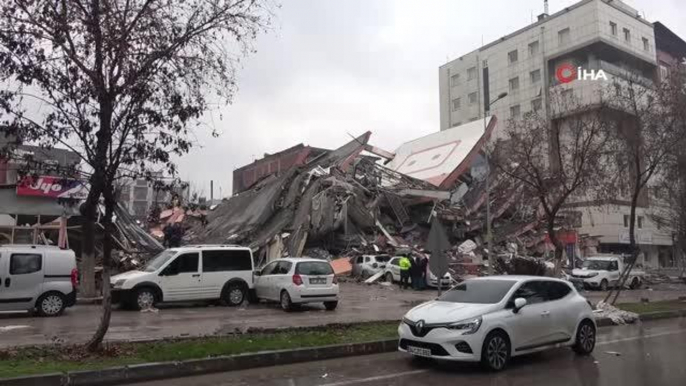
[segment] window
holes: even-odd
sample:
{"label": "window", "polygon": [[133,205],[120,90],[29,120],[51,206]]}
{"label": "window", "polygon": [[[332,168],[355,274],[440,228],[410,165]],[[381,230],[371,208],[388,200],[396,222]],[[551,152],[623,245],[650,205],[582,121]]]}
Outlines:
{"label": "window", "polygon": [[552,301],[561,299],[568,295],[571,291],[570,287],[564,283],[554,282],[545,282],[544,284],[547,288],[547,300]]}
{"label": "window", "polygon": [[519,51],[515,50],[508,53],[508,62],[511,64],[518,62],[518,52]]}
{"label": "window", "polygon": [[263,276],[270,275],[273,273],[274,269],[278,263],[277,261],[270,263],[262,269],[260,276]]}
{"label": "window", "polygon": [[250,252],[246,250],[207,250],[202,252],[203,258],[203,272],[243,271],[252,271],[252,265]]}
{"label": "window", "polygon": [[359,256],[356,261],[357,263],[358,264],[362,264],[364,260],[363,256]]}
{"label": "window", "polygon": [[482,63],[482,68],[488,68],[488,62],[487,60],[483,60]]}
{"label": "window", "polygon": [[460,74],[455,74],[450,77],[451,86],[453,87],[457,86],[459,84],[460,78]]}
{"label": "window", "polygon": [[637,226],[639,229],[643,228],[644,218],[645,217],[639,216],[637,218]]}
{"label": "window", "polygon": [[460,109],[461,105],[461,100],[460,98],[456,98],[452,100],[452,107],[453,111],[456,111]]}
{"label": "window", "polygon": [[444,294],[439,299],[440,301],[458,303],[493,304],[500,302],[516,282],[512,280],[497,280],[482,279],[478,280],[468,280],[459,284]]}
{"label": "window", "polygon": [[333,275],[334,272],[330,264],[327,262],[321,261],[323,262],[307,262],[297,263],[296,268],[296,273],[298,274],[311,276],[322,275]]}
{"label": "window", "polygon": [[568,45],[571,41],[571,33],[569,28],[565,28],[565,29],[559,31],[558,34],[558,41],[560,46],[563,46]]}
{"label": "window", "polygon": [[472,80],[476,79],[477,72],[476,67],[472,67],[467,70],[468,80]]}
{"label": "window", "polygon": [[371,258],[368,256],[366,256],[365,259],[365,263],[367,263],[371,262]]}
{"label": "window", "polygon": [[468,94],[469,102],[469,104],[472,105],[477,103],[477,93],[475,92]]}
{"label": "window", "polygon": [[150,260],[146,266],[143,270],[145,272],[155,272],[174,256],[178,252],[171,250],[164,250],[156,256],[151,260]]}
{"label": "window", "polygon": [[21,275],[33,273],[41,271],[42,265],[42,258],[40,254],[12,254],[10,260],[10,275]]}
{"label": "window", "polygon": [[613,36],[617,36],[618,31],[617,24],[613,22],[610,22],[610,25],[611,33]]}
{"label": "window", "polygon": [[631,42],[631,31],[629,29],[625,28],[623,29],[624,37],[626,42],[629,43]]}
{"label": "window", "polygon": [[393,258],[390,262],[390,264],[395,266],[399,266],[399,259],[397,258]]}
{"label": "window", "polygon": [[530,82],[533,84],[537,83],[541,81],[541,70],[539,69],[531,72],[530,73]]}
{"label": "window", "polygon": [[624,215],[623,218],[624,227],[627,228],[629,227],[630,220],[630,216],[628,215]]}
{"label": "window", "polygon": [[547,287],[544,282],[540,281],[533,281],[524,283],[521,287],[517,289],[508,303],[508,308],[514,308],[514,300],[518,298],[522,298],[526,299],[528,305],[541,303],[547,300]]}
{"label": "window", "polygon": [[540,50],[540,46],[539,41],[537,41],[530,43],[528,46],[529,57],[532,57],[538,55]]}
{"label": "window", "polygon": [[509,80],[509,88],[510,92],[516,91],[519,90],[519,77],[516,77]]}
{"label": "window", "polygon": [[541,110],[542,108],[542,100],[543,99],[539,98],[531,101],[531,110],[535,112],[537,112]]}
{"label": "window", "polygon": [[611,271],[617,271],[619,270],[618,266],[618,262],[617,261],[613,261],[611,262],[610,262],[608,270]]}
{"label": "window", "polygon": [[165,271],[169,272],[180,273],[198,273],[198,267],[199,253],[195,252],[196,253],[188,253],[180,255],[165,268]]}
{"label": "window", "polygon": [[520,105],[510,106],[510,114],[511,118],[519,118],[521,114],[521,110]]}
{"label": "window", "polygon": [[146,187],[140,187],[136,186],[138,187],[134,187],[134,200],[147,200],[148,192],[148,188]]}
{"label": "window", "polygon": [[650,51],[650,46],[649,41],[646,37],[642,38],[643,44],[643,49],[646,51]]}
{"label": "window", "polygon": [[287,261],[279,261],[274,270],[272,274],[275,275],[285,275],[289,274],[290,271],[292,266],[292,263]]}

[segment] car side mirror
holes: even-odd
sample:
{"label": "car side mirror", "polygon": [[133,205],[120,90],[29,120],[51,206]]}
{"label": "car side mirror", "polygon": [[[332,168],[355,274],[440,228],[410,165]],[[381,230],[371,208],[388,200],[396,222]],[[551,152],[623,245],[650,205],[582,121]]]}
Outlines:
{"label": "car side mirror", "polygon": [[514,302],[514,306],[513,311],[514,313],[518,313],[520,309],[522,309],[527,303],[526,299],[522,298],[516,298]]}

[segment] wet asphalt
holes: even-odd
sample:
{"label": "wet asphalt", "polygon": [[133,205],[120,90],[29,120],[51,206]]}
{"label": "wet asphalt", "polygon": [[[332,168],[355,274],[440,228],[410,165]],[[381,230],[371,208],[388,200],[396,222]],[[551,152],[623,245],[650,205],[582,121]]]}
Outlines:
{"label": "wet asphalt", "polygon": [[356,386],[380,386],[384,385],[413,386],[425,385],[496,386],[564,386],[568,385],[601,386],[686,385],[686,318],[641,323],[629,326],[607,327],[599,329],[598,344],[593,354],[587,357],[576,356],[569,348],[561,348],[514,359],[507,370],[497,373],[490,373],[473,364],[439,363],[418,362],[401,353],[374,355],[249,370],[136,384],[131,386],[211,386]]}

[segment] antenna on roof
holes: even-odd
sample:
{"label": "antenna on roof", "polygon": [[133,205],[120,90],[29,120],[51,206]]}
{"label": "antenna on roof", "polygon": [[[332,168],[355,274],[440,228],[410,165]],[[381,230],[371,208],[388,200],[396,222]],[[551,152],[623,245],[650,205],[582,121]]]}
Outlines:
{"label": "antenna on roof", "polygon": [[544,0],[544,14],[549,15],[549,5],[548,0]]}

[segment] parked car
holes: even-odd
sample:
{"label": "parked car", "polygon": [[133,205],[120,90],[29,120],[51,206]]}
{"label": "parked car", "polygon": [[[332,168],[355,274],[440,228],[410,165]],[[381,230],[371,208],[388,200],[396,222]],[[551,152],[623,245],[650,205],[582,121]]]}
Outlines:
{"label": "parked car", "polygon": [[[624,260],[622,256],[598,256],[586,258],[583,262],[580,269],[573,269],[571,276],[570,281],[577,283],[588,289],[597,289],[605,291],[610,287],[618,285],[621,275],[625,268]],[[638,289],[643,283],[644,272],[633,268],[626,282],[631,289]]]}
{"label": "parked car", "polygon": [[387,255],[362,255],[353,259],[352,264],[352,275],[361,277],[364,279],[368,278],[382,271],[386,268],[387,264],[391,257]]}
{"label": "parked car", "polygon": [[35,311],[41,316],[60,316],[66,308],[74,305],[76,301],[76,289],[78,282],[78,274],[74,251],[51,246],[23,245],[6,245],[0,247],[0,311]]}
{"label": "parked car", "polygon": [[255,290],[258,298],[269,301],[278,301],[284,310],[289,311],[302,304],[309,303],[323,303],[326,309],[330,311],[336,309],[338,304],[339,286],[331,265],[326,261],[308,258],[282,258],[269,263],[261,270],[255,273]]}
{"label": "parked car", "polygon": [[111,277],[112,295],[112,303],[121,303],[124,307],[138,310],[152,307],[158,303],[167,302],[213,300],[219,300],[230,306],[237,306],[243,303],[249,296],[250,291],[254,288],[253,281],[254,262],[251,249],[235,245],[192,245],[177,248],[167,249],[155,257],[141,270],[134,270]]}
{"label": "parked car", "polygon": [[[400,272],[399,261],[401,257],[394,257],[389,260],[384,269],[384,280],[391,283],[400,281]],[[439,287],[438,286],[438,280],[436,276],[431,272],[428,264],[426,274],[429,279],[426,285],[435,288]],[[449,288],[454,280],[450,274],[451,273],[446,273],[442,279],[441,284],[442,288]]]}
{"label": "parked car", "polygon": [[415,307],[405,315],[399,327],[399,350],[417,356],[452,361],[480,362],[489,369],[498,371],[505,368],[511,357],[540,351],[561,345],[572,347],[577,354],[586,355],[593,351],[596,341],[596,325],[590,303],[576,291],[569,282],[557,279],[529,276],[492,276],[466,280],[445,293],[438,299]]}

